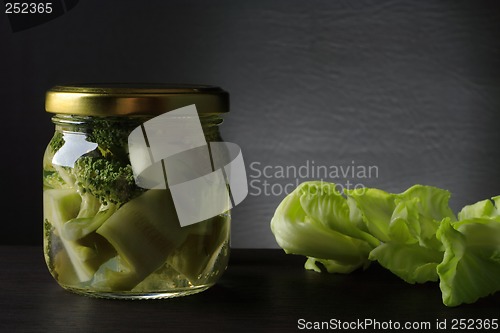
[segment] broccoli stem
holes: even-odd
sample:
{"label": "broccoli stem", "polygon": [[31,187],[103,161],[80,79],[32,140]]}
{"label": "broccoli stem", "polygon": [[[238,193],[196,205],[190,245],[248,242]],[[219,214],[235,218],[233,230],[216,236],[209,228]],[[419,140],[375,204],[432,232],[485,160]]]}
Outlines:
{"label": "broccoli stem", "polygon": [[[148,190],[136,198],[131,200],[119,208],[96,232],[109,241],[118,253],[118,258],[109,262],[99,273],[95,280],[101,283],[108,283],[107,287],[114,289],[118,287],[130,289],[164,264],[167,258],[176,247],[183,243],[187,236],[188,230],[180,226],[176,213],[174,203],[168,190]],[[107,278],[103,279],[99,277],[103,273]],[[101,289],[106,286],[100,285]]]}
{"label": "broccoli stem", "polygon": [[95,270],[85,262],[95,254],[91,248],[81,245],[74,241],[68,240],[62,237],[65,222],[77,216],[80,209],[81,201],[80,195],[73,189],[49,189],[44,191],[44,217],[54,228],[54,233],[57,233],[72,265],[79,281],[87,281],[92,278]]}

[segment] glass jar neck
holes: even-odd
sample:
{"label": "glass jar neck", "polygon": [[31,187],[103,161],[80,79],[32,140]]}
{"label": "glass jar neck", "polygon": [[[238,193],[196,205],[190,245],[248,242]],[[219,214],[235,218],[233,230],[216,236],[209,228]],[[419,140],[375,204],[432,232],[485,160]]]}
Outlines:
{"label": "glass jar neck", "polygon": [[[116,123],[116,126],[128,128],[131,130],[154,117],[145,115],[137,116],[102,117],[90,116],[60,114],[56,114],[52,117],[52,121],[55,125],[56,131],[65,132],[81,132],[85,133],[91,130],[96,122],[103,122]],[[218,127],[223,121],[222,116],[214,114],[206,115],[202,114],[198,116],[205,135],[208,138],[218,137],[219,133]]]}

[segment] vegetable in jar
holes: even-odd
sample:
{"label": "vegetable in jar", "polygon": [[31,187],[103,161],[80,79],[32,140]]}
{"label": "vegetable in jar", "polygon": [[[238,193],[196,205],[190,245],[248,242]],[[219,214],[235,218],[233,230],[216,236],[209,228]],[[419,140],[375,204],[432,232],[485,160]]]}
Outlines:
{"label": "vegetable in jar", "polygon": [[54,113],[55,134],[46,148],[43,161],[44,253],[49,272],[63,288],[78,293],[96,297],[142,299],[151,298],[165,298],[190,294],[205,290],[216,282],[226,268],[229,254],[230,210],[198,223],[186,226],[180,226],[170,189],[142,188],[136,184],[129,157],[128,138],[131,131],[155,116],[192,102],[197,104],[201,124],[206,141],[221,141],[217,126],[222,122],[220,114],[227,111],[228,95],[219,88],[203,86],[149,86],[133,87],[126,85],[78,85],[53,87],[47,94],[46,111]]}

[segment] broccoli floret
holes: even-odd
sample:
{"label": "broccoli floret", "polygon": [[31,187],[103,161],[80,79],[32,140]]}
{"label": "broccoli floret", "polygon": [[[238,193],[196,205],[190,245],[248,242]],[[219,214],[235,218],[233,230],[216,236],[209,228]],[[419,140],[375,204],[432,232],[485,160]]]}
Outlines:
{"label": "broccoli floret", "polygon": [[73,170],[73,174],[75,177],[75,184],[82,194],[90,193],[94,196],[104,205],[113,204],[120,205],[130,200],[142,191],[136,186],[131,166],[128,157],[128,137],[131,131],[137,126],[137,122],[128,122],[123,119],[107,118],[95,118],[87,121],[87,141],[97,143],[99,148],[79,158],[75,163]]}
{"label": "broccoli floret", "polygon": [[51,148],[52,152],[56,152],[58,150],[64,145],[65,141],[61,132],[56,131],[49,143],[49,147]]}
{"label": "broccoli floret", "polygon": [[122,119],[118,120],[111,118],[109,119],[96,119],[90,122],[89,127],[90,130],[88,134],[87,140],[98,144],[98,148],[101,154],[105,157],[109,157],[111,156],[121,161],[126,161],[128,158],[128,137],[130,133],[138,124],[134,122],[128,122]]}
{"label": "broccoli floret", "polygon": [[61,185],[56,178],[54,183],[54,179],[48,179],[53,177],[54,175],[52,174],[55,170],[52,160],[56,152],[64,145],[65,141],[61,132],[56,131],[45,150],[43,158],[44,182],[44,186],[52,187],[53,182],[56,188],[59,185]]}
{"label": "broccoli floret", "polygon": [[140,194],[142,191],[135,183],[132,169],[128,157],[128,137],[130,133],[139,124],[135,121],[128,121],[123,119],[107,118],[97,118],[88,120],[87,141],[97,143],[99,148],[81,157],[76,161],[73,169],[73,173],[76,179],[75,184],[82,194],[89,193],[96,197],[103,205],[114,204],[120,206]]}
{"label": "broccoli floret", "polygon": [[44,160],[44,187],[49,188],[76,188],[82,196],[90,194],[96,198],[105,206],[111,204],[119,206],[141,193],[142,189],[136,186],[128,156],[128,136],[133,129],[138,126],[138,122],[112,118],[89,118],[84,121],[85,125],[80,128],[85,130],[86,141],[96,143],[98,148],[85,154],[77,159],[72,167],[56,165],[51,164],[54,155],[65,143],[64,134],[60,131],[56,131],[47,148]]}
{"label": "broccoli floret", "polygon": [[73,169],[73,173],[76,179],[75,184],[82,194],[89,193],[98,199],[101,203],[105,205],[109,203],[120,205],[135,197],[141,191],[136,185],[130,164],[124,164],[116,159],[90,155],[81,157],[76,161]]}

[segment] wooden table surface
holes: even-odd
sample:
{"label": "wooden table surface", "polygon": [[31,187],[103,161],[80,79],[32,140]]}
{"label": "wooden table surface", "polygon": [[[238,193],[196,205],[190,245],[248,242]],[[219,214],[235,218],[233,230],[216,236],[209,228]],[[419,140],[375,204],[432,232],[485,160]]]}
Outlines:
{"label": "wooden table surface", "polygon": [[[217,285],[204,292],[195,295],[165,300],[131,301],[95,299],[66,292],[52,279],[45,266],[41,247],[1,246],[0,265],[0,332],[285,332],[305,330],[316,325],[323,325],[324,331],[354,331],[345,329],[349,324],[366,332],[387,332],[398,325],[419,325],[421,329],[408,331],[421,332],[455,332],[460,330],[451,330],[453,322],[459,328],[459,319],[479,322],[484,319],[500,322],[500,294],[496,294],[470,305],[448,308],[443,305],[438,284],[409,285],[377,265],[372,265],[368,270],[347,275],[321,274],[303,269],[304,258],[297,256],[286,255],[280,250],[252,250],[236,249],[232,251],[229,267]],[[442,329],[435,327],[439,322]]]}

